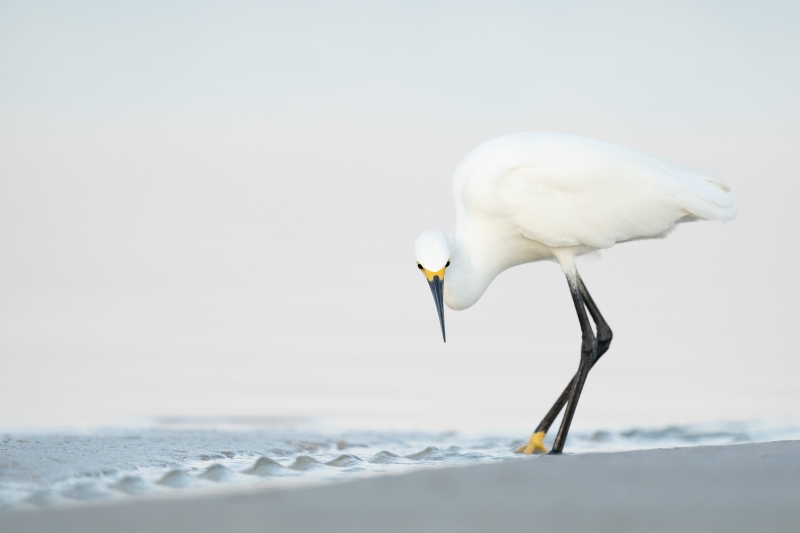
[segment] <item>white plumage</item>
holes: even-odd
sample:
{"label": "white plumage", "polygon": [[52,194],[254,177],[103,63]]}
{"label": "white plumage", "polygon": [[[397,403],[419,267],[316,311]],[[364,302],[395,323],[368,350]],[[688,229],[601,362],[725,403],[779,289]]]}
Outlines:
{"label": "white plumage", "polygon": [[[430,230],[421,235],[417,244],[417,259],[425,268],[429,263],[436,272],[442,254],[453,260],[444,287],[444,302],[452,309],[464,309],[474,304],[495,277],[505,269],[524,263],[545,259],[558,259],[567,270],[575,256],[626,241],[665,236],[677,223],[696,219],[731,220],[738,214],[736,204],[728,186],[719,179],[706,177],[665,161],[619,146],[576,136],[548,133],[523,133],[499,137],[483,143],[470,152],[457,167],[453,181],[453,189],[456,207],[456,233],[434,238],[438,231]],[[440,250],[428,244],[429,254],[419,253],[430,239],[449,242],[449,250]]]}
{"label": "white plumage", "polygon": [[557,260],[566,274],[584,333],[583,358],[591,359],[582,379],[600,355],[585,355],[595,349],[587,344],[587,335],[594,337],[583,305],[587,306],[600,334],[602,328],[610,343],[610,330],[602,319],[578,274],[573,260],[576,256],[631,240],[664,237],[679,223],[701,219],[727,221],[737,216],[737,207],[728,185],[719,179],[704,176],[663,160],[612,144],[576,136],[548,133],[523,133],[499,137],[483,143],[467,154],[457,167],[453,181],[456,210],[455,235],[436,230],[427,230],[417,238],[415,249],[418,266],[426,274],[436,301],[444,337],[443,302],[453,309],[464,309],[474,304],[498,274],[510,267],[539,260]]}

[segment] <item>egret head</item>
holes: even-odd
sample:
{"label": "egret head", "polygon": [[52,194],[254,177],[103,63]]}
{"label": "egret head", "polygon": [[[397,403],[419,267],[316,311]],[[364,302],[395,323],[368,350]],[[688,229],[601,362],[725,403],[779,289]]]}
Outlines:
{"label": "egret head", "polygon": [[418,267],[425,276],[431,289],[437,309],[444,342],[446,342],[445,328],[444,324],[443,293],[444,277],[446,269],[450,264],[450,249],[446,235],[438,230],[425,230],[417,238],[415,244],[415,253]]}

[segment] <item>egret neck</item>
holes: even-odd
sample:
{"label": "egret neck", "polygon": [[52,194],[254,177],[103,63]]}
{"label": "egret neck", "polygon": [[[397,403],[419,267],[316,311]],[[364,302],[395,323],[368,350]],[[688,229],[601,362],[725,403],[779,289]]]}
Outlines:
{"label": "egret neck", "polygon": [[[469,308],[477,302],[494,279],[506,269],[525,263],[547,259],[555,259],[551,250],[540,243],[526,238],[519,232],[510,228],[504,232],[496,232],[492,235],[484,235],[480,232],[474,231],[467,232],[468,238],[461,238],[459,231],[454,235],[445,232],[441,232],[446,239],[451,260],[444,285],[444,301],[448,307],[454,310],[461,310]],[[584,247],[567,247],[578,253],[585,253]]]}

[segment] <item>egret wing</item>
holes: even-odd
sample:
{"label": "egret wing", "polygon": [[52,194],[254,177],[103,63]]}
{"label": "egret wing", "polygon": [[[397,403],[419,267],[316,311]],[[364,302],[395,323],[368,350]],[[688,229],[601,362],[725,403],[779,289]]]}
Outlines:
{"label": "egret wing", "polygon": [[570,136],[530,134],[505,138],[484,150],[476,149],[460,167],[454,183],[457,197],[461,195],[465,214],[494,218],[504,218],[516,225],[525,236],[553,247],[583,245],[606,249],[622,241],[663,236],[678,222],[698,218],[728,220],[736,216],[736,203],[724,184],[647,155],[610,144]]}

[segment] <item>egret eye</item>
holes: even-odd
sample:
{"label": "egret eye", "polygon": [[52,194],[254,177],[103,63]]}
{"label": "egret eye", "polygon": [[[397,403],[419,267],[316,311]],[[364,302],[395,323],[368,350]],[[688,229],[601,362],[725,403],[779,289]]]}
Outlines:
{"label": "egret eye", "polygon": [[417,263],[418,267],[418,268],[422,270],[423,268],[423,266],[419,263]]}
{"label": "egret eye", "polygon": [[448,260],[445,266],[445,268],[450,266],[450,261]]}

